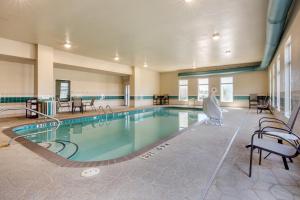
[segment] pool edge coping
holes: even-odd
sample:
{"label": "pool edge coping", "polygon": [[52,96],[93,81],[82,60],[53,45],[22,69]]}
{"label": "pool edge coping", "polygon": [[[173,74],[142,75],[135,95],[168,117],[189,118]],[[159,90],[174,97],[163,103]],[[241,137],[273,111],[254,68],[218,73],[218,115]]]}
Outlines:
{"label": "pool edge coping", "polygon": [[[193,123],[188,127],[175,132],[171,135],[145,147],[137,151],[124,156],[118,158],[100,161],[88,161],[86,162],[70,160],[63,157],[29,140],[22,137],[16,139],[15,141],[38,155],[48,161],[52,163],[61,167],[80,168],[88,167],[105,166],[122,162],[130,160],[139,156],[145,153],[163,143],[172,139],[181,134],[186,132],[196,126],[203,123],[203,121],[197,121]],[[42,122],[40,123],[27,123],[7,128],[2,131],[5,135],[11,138],[18,136],[18,135],[14,133],[13,129],[22,126],[33,124],[43,124]],[[95,115],[85,116],[70,118],[61,119],[61,120],[70,119],[74,119],[87,117],[91,117],[105,114],[97,114]],[[166,106],[160,106],[164,107],[185,108],[186,107]],[[120,111],[115,113],[125,112],[129,112],[127,111]],[[191,107],[187,108],[191,110]],[[198,107],[193,109],[199,109]],[[157,108],[156,106],[152,108]]]}

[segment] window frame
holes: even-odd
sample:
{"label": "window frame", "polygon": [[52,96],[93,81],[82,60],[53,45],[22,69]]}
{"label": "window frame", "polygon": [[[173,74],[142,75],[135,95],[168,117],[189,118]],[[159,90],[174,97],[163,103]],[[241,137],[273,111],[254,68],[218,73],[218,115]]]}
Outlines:
{"label": "window frame", "polygon": [[279,54],[276,60],[276,105],[277,111],[281,112],[280,111],[281,107],[280,105],[281,101],[280,98],[281,98],[280,89],[281,88],[280,85],[281,84],[280,79],[281,75],[280,74],[281,69],[280,71],[280,56]]}
{"label": "window frame", "polygon": [[272,70],[272,107],[275,107],[275,64],[273,64],[272,67],[271,72]]}
{"label": "window frame", "polygon": [[[223,76],[225,77],[221,77],[220,80],[220,101],[226,103],[233,103],[234,101],[234,80],[233,76]],[[231,99],[233,100],[229,101],[224,101],[224,100],[222,89],[222,85],[231,85],[232,87],[232,95],[231,93],[232,98]],[[230,83],[223,83],[222,80],[224,78],[231,78],[232,82]]]}
{"label": "window frame", "polygon": [[[198,89],[197,93],[197,97],[198,101],[204,100],[203,99],[208,97],[209,95],[209,78],[199,78],[198,80],[197,78],[198,84],[197,90]],[[202,86],[207,86],[207,96],[200,96],[200,92],[199,91],[201,87],[204,87]],[[200,83],[200,80],[207,80],[207,83]]]}
{"label": "window frame", "polygon": [[292,101],[291,95],[292,93],[291,86],[292,62],[292,46],[291,35],[286,42],[284,52],[285,56],[284,57],[284,71],[285,73],[284,78],[285,92],[284,113],[285,117],[289,118],[291,114],[292,106]]}

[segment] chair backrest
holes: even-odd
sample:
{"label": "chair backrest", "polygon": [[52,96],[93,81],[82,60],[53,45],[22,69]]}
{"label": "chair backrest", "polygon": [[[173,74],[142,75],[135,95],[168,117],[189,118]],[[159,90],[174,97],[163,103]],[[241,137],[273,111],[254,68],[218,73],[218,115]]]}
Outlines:
{"label": "chair backrest", "polygon": [[60,98],[58,97],[56,97],[57,103],[60,108],[61,106]]}
{"label": "chair backrest", "polygon": [[90,101],[90,106],[94,106],[95,98],[92,98],[91,103]]}
{"label": "chair backrest", "polygon": [[265,96],[264,99],[259,99],[258,104],[260,106],[269,106],[270,102],[270,100],[268,96]]}
{"label": "chair backrest", "polygon": [[297,119],[298,115],[300,111],[300,103],[298,103],[298,105],[294,108],[288,121],[287,126],[292,130],[293,130],[295,123]]}
{"label": "chair backrest", "polygon": [[257,101],[257,94],[250,94],[249,97],[250,95],[250,100],[253,101],[255,101],[253,100]]}
{"label": "chair backrest", "polygon": [[82,106],[82,99],[77,97],[74,97],[73,100],[73,105],[77,107]]}

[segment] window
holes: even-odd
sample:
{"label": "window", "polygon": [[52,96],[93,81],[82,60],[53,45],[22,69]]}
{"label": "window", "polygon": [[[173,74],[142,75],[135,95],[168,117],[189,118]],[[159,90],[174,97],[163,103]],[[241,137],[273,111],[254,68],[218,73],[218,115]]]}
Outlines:
{"label": "window", "polygon": [[276,83],[277,97],[276,102],[277,110],[280,111],[280,56],[278,56],[276,66]]}
{"label": "window", "polygon": [[221,102],[233,102],[233,77],[222,77],[221,80]]}
{"label": "window", "polygon": [[58,98],[62,101],[70,101],[70,81],[68,80],[56,80],[56,98]]}
{"label": "window", "polygon": [[179,101],[188,101],[188,80],[179,80]]}
{"label": "window", "polygon": [[285,116],[289,118],[291,113],[291,72],[292,58],[291,39],[290,36],[286,44],[285,49],[285,107]]}
{"label": "window", "polygon": [[275,107],[275,64],[273,64],[272,69],[272,107]]}
{"label": "window", "polygon": [[203,79],[198,79],[198,101],[203,99],[207,97],[208,97],[209,93],[208,95],[209,91],[209,82],[208,78],[201,78]]}

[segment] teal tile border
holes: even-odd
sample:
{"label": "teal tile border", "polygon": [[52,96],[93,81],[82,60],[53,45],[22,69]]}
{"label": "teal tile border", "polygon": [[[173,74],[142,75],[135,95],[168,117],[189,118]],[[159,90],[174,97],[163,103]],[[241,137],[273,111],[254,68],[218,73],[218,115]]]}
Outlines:
{"label": "teal tile border", "polygon": [[[33,97],[0,97],[0,103],[24,103],[29,99]],[[133,100],[152,100],[153,98],[153,96],[131,96],[130,99]],[[124,96],[106,96],[105,95],[104,100],[124,100]],[[100,96],[82,96],[81,98],[84,100],[91,100],[92,98],[96,98],[96,100],[100,100],[103,98]],[[248,100],[249,98],[249,96],[234,96],[234,100]],[[169,96],[170,99],[178,99],[178,96]],[[197,101],[197,96],[189,96],[189,99],[196,99]],[[221,98],[219,96],[215,96],[219,99]],[[43,101],[45,101],[44,99]]]}
{"label": "teal tile border", "polygon": [[152,100],[153,99],[153,95],[149,96],[130,96],[130,99],[133,100]]}
{"label": "teal tile border", "polygon": [[33,97],[0,97],[0,103],[24,103],[29,99]]}
{"label": "teal tile border", "polygon": [[[234,100],[248,100],[249,98],[249,96],[234,96]],[[170,96],[170,99],[178,99],[178,96]],[[197,99],[197,96],[189,96],[189,99],[194,99],[192,98]],[[216,96],[217,99],[220,99],[220,96]]]}
{"label": "teal tile border", "polygon": [[[0,97],[0,103],[26,103],[27,100],[34,97]],[[124,98],[124,96],[106,96],[105,95],[104,100],[123,100]],[[82,96],[80,97],[84,100],[91,100],[92,98],[96,98],[96,100],[99,100],[103,98],[100,96]],[[46,101],[51,100],[53,99],[40,99],[40,101]],[[152,100],[152,95],[151,98]]]}

